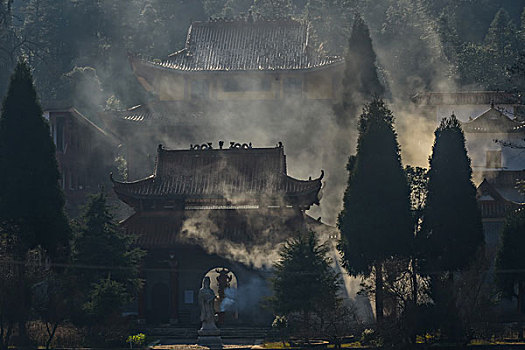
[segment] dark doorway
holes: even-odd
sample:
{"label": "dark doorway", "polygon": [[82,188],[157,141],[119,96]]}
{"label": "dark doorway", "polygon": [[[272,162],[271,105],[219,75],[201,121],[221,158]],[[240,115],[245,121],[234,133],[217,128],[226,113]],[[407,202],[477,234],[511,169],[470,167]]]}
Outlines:
{"label": "dark doorway", "polygon": [[153,323],[168,323],[170,315],[169,289],[167,285],[163,283],[156,283],[151,290],[151,311],[150,318]]}

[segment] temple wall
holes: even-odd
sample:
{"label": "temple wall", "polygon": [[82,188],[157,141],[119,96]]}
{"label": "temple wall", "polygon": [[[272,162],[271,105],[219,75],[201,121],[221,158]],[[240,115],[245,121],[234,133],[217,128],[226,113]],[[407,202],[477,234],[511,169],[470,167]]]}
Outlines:
{"label": "temple wall", "polygon": [[339,69],[317,71],[238,73],[208,73],[164,74],[156,76],[152,83],[139,76],[138,79],[147,91],[157,91],[160,101],[186,101],[195,100],[240,101],[301,99],[324,100],[330,100],[334,99],[335,86]]}
{"label": "temple wall", "polygon": [[334,90],[333,75],[321,71],[306,75],[306,99],[334,99]]}
{"label": "temple wall", "polygon": [[165,75],[159,78],[156,83],[157,86],[156,89],[159,93],[159,99],[162,101],[180,101],[186,99],[185,87],[186,83],[184,76],[171,74],[169,75]]}

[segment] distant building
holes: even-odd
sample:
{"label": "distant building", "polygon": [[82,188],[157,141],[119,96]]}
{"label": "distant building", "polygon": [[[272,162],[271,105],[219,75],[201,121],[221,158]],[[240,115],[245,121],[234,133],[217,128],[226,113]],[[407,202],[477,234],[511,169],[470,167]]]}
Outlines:
{"label": "distant building", "polygon": [[336,97],[334,87],[340,80],[344,61],[340,58],[323,56],[312,47],[307,22],[288,19],[256,19],[249,15],[245,18],[229,20],[219,19],[206,22],[193,22],[189,29],[185,47],[163,59],[145,60],[131,57],[131,65],[137,78],[146,90],[154,94],[161,101],[193,101],[270,100],[295,99],[332,100]]}
{"label": "distant building", "polygon": [[61,176],[61,185],[65,195],[67,211],[72,217],[77,215],[81,206],[85,204],[88,195],[100,191],[102,186],[110,184],[108,173],[116,170],[115,160],[120,142],[115,136],[97,126],[74,108],[55,108],[47,107],[44,111],[44,118],[49,121],[52,137],[56,147],[56,155]]}
{"label": "distant building", "polygon": [[472,161],[472,167],[475,174],[487,171],[502,170],[508,171],[525,170],[525,157],[524,153],[525,145],[525,121],[519,120],[513,117],[509,117],[504,111],[492,104],[489,109],[485,105],[485,111],[462,123],[462,127],[465,134],[467,150]]}
{"label": "distant building", "polygon": [[493,104],[508,117],[513,118],[525,118],[525,107],[522,103],[522,99],[519,94],[495,91],[466,91],[462,92],[430,92],[420,93],[413,97],[413,102],[430,118],[434,119],[438,122],[443,118],[454,114],[463,123],[475,118],[486,111],[488,105]]}
{"label": "distant building", "polygon": [[516,187],[516,181],[525,181],[525,170],[519,171],[503,171],[485,172],[483,180],[477,189],[477,199],[481,210],[485,239],[488,249],[494,253],[499,243],[499,237],[506,215],[511,211],[525,205],[525,195],[520,193]]}
{"label": "distant building", "polygon": [[[147,250],[148,254],[142,268],[145,286],[139,300],[138,310],[139,318],[151,323],[199,324],[199,312],[197,294],[204,276],[208,275],[218,283],[219,301],[215,309],[221,315],[221,322],[232,323],[255,324],[269,322],[271,315],[260,308],[261,297],[270,293],[267,281],[269,272],[255,260],[271,261],[270,253],[293,234],[311,227],[324,225],[306,216],[305,210],[319,202],[322,176],[316,179],[300,180],[288,176],[286,159],[282,145],[272,148],[253,148],[249,145],[233,144],[211,148],[199,146],[183,150],[167,150],[159,146],[154,173],[146,178],[132,182],[114,181],[114,191],[122,201],[133,207],[136,212],[122,223],[125,231],[138,237],[137,244]],[[236,286],[230,293],[230,300],[224,302],[229,293],[221,294],[221,282],[223,292],[230,280]]]}
{"label": "distant building", "polygon": [[495,253],[499,240],[499,234],[507,212],[513,209],[525,202],[525,198],[516,187],[516,181],[525,180],[525,122],[509,116],[503,111],[491,104],[489,108],[485,107],[483,112],[462,123],[462,128],[465,134],[466,146],[471,162],[474,181],[479,184],[478,189],[478,202],[481,209],[486,242],[488,247]]}

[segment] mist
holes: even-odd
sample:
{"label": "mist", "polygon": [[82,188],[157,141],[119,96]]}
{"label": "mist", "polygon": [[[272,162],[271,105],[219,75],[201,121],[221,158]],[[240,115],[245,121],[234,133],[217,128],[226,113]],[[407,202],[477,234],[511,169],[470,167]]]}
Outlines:
{"label": "mist", "polygon": [[[190,144],[212,143],[216,149],[219,141],[249,143],[256,147],[273,147],[280,142],[284,143],[288,175],[300,179],[317,178],[324,169],[321,205],[308,209],[307,214],[331,226],[336,226],[348,177],[346,166],[349,156],[355,153],[358,134],[355,126],[340,126],[332,109],[334,101],[311,100],[241,101],[203,101],[199,103],[173,103],[169,111],[154,102],[160,97],[144,91],[133,74],[128,61],[128,53],[164,60],[170,54],[183,48],[188,28],[192,20],[204,21],[211,17],[238,16],[250,10],[268,17],[272,9],[260,7],[252,1],[225,1],[165,2],[153,1],[131,1],[125,6],[119,2],[104,1],[97,5],[83,7],[75,2],[61,9],[79,22],[70,30],[76,34],[72,52],[62,64],[63,76],[78,66],[95,74],[101,80],[102,94],[98,84],[82,84],[71,90],[73,101],[87,101],[94,96],[106,113],[87,115],[109,129],[123,126],[110,118],[112,114],[134,112],[116,111],[147,104],[151,119],[143,122],[127,121],[129,127],[142,130],[123,142],[124,153],[135,155],[128,161],[130,180],[136,180],[153,174],[157,145],[161,144],[168,149],[189,149]],[[443,11],[437,9],[440,5],[421,0],[383,0],[377,1],[355,0],[343,5],[336,1],[325,1],[317,10],[309,2],[293,1],[291,11],[282,15],[312,22],[311,48],[330,55],[343,56],[355,13],[360,13],[368,26],[377,58],[377,71],[386,91],[384,97],[395,116],[395,125],[404,165],[427,167],[437,121],[422,112],[410,99],[417,93],[423,91],[455,91],[474,88],[488,88],[482,81],[467,85],[463,80],[455,45],[447,36],[443,22],[455,7],[447,2],[442,2]],[[270,230],[262,233],[257,245],[224,240],[216,234],[220,229],[207,211],[193,213],[183,224],[181,239],[201,245],[209,252],[258,268],[269,267],[278,259],[278,245],[272,244],[276,235]],[[37,55],[29,55],[34,64],[38,87],[44,100],[60,97],[51,95],[54,79],[43,75],[49,61],[40,60]],[[483,23],[475,36],[464,28],[458,28],[457,39],[466,43],[472,37],[483,38],[490,23]],[[494,1],[491,6],[465,8],[477,11],[490,21],[499,3],[511,10],[517,7]],[[97,23],[84,32],[77,32],[84,22]],[[64,27],[48,28],[52,34]],[[361,111],[362,105],[354,112],[356,120]],[[112,97],[114,104],[105,102]],[[21,7],[20,12],[32,10]]]}

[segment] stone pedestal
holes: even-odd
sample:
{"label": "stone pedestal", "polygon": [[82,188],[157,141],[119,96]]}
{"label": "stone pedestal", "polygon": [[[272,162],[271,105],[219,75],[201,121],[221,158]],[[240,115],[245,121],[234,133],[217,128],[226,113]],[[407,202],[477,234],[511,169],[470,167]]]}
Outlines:
{"label": "stone pedestal", "polygon": [[206,328],[208,329],[201,328],[198,332],[198,345],[209,347],[211,349],[221,349],[223,346],[222,340],[220,336],[220,331],[218,328],[212,329],[214,328]]}

